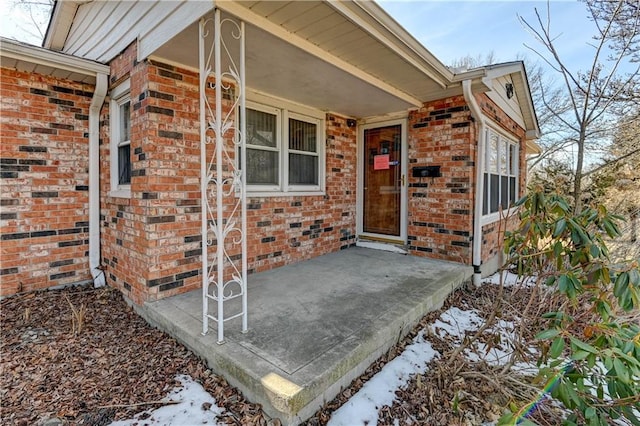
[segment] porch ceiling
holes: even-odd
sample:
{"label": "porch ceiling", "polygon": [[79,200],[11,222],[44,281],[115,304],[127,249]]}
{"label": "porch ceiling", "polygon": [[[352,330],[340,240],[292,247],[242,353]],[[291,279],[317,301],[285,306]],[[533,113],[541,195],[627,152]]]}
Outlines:
{"label": "porch ceiling", "polygon": [[[443,74],[449,71],[432,56],[428,61],[412,52],[403,52],[388,43],[395,38],[378,32],[380,27],[367,26],[353,22],[355,12],[346,6],[319,1],[248,1],[232,2],[222,1],[216,3],[220,8],[239,17],[246,22],[246,65],[247,87],[259,91],[326,111],[331,111],[354,117],[365,117],[400,111],[419,106],[421,102],[443,96],[443,90],[450,80]],[[194,23],[153,53],[154,58],[198,69],[198,24]],[[233,44],[231,37],[226,33],[224,41]],[[360,10],[353,3],[348,6]],[[436,67],[428,65],[432,59]],[[423,55],[430,54],[424,48]]]}
{"label": "porch ceiling", "polygon": [[[399,111],[415,106],[328,63],[274,36],[251,25],[246,25],[246,79],[247,88],[312,107],[325,111],[331,111],[355,117],[363,117]],[[198,69],[198,24],[194,23],[154,53],[154,57],[171,63],[175,63]],[[225,40],[230,46],[231,52],[236,51],[234,40],[227,34]],[[228,65],[224,63],[223,70]]]}

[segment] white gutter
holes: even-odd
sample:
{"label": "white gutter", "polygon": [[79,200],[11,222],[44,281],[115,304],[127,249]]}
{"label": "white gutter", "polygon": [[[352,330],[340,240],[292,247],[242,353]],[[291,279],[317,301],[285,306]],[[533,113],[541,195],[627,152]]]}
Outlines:
{"label": "white gutter", "polygon": [[462,81],[463,94],[466,102],[469,105],[472,116],[478,124],[476,167],[476,177],[473,227],[472,262],[474,269],[473,281],[474,285],[479,286],[481,282],[481,271],[480,269],[482,262],[481,250],[482,246],[482,227],[481,222],[483,201],[482,200],[484,181],[483,182],[484,162],[484,129],[485,125],[484,116],[473,95],[471,88],[471,79]]}
{"label": "white gutter", "polygon": [[99,128],[100,112],[106,96],[108,85],[108,74],[96,73],[96,84],[89,111],[89,230],[89,266],[95,287],[102,287],[106,283],[104,274],[100,266],[100,190],[99,167]]}

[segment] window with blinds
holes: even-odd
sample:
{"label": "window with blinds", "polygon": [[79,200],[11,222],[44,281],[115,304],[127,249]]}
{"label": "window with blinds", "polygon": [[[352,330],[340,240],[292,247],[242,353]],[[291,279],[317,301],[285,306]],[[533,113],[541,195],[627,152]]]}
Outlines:
{"label": "window with blinds", "polygon": [[247,182],[248,192],[310,192],[322,190],[323,169],[322,171],[324,145],[321,141],[324,121],[318,118],[310,117],[285,108],[278,108],[252,103],[246,109],[247,118],[246,122]]}

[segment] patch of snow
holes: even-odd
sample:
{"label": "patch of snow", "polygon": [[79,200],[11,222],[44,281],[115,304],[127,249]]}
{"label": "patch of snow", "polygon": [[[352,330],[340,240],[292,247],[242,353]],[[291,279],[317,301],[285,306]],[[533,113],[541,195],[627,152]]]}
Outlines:
{"label": "patch of snow", "polygon": [[215,400],[202,386],[187,375],[179,375],[175,378],[182,384],[171,391],[162,401],[180,401],[179,403],[171,404],[154,409],[141,412],[135,415],[133,419],[112,422],[110,426],[142,426],[161,425],[165,426],[176,425],[217,425],[217,418],[224,410],[217,406]]}
{"label": "patch of snow", "polygon": [[[531,286],[535,285],[535,276],[519,277],[518,275],[508,271],[504,271],[503,274],[504,275],[503,282],[504,287],[513,287],[518,285]],[[500,285],[500,281],[501,271],[483,279],[483,283],[488,283],[496,285]]]}
{"label": "patch of snow", "polygon": [[378,424],[378,410],[384,406],[392,404],[396,396],[394,391],[405,386],[412,375],[423,374],[426,370],[426,364],[439,355],[425,338],[424,333],[420,333],[414,340],[412,344],[408,345],[400,355],[385,365],[380,372],[375,375],[354,395],[341,407],[333,413],[328,426],[351,426],[361,424]]}
{"label": "patch of snow", "polygon": [[[484,332],[496,336],[494,344],[488,345],[481,341],[476,340],[464,353],[470,361],[475,362],[483,360],[492,366],[505,365],[509,360],[512,353],[509,342],[515,340],[515,323],[498,319],[495,324]],[[480,316],[477,310],[462,310],[456,307],[452,307],[441,314],[440,318],[429,326],[432,332],[442,338],[449,336],[457,344],[461,344],[467,334],[476,332],[484,323],[485,319]],[[513,366],[514,371],[524,374],[537,374],[537,368],[534,364],[519,362]],[[534,348],[529,348],[530,352],[536,353]]]}
{"label": "patch of snow", "polygon": [[475,331],[484,323],[484,319],[480,316],[476,310],[462,310],[456,307],[452,307],[441,314],[440,318],[435,321],[430,327],[433,332],[442,338],[448,335],[455,338],[459,342],[463,339],[467,331]]}

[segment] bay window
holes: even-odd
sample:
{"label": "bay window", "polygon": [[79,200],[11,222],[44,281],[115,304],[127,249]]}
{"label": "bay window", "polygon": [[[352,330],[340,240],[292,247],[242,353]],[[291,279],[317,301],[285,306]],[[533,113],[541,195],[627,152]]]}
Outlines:
{"label": "bay window", "polygon": [[489,215],[496,214],[500,209],[505,210],[518,199],[519,193],[518,182],[519,160],[519,148],[517,142],[507,138],[490,128],[487,128],[485,136],[485,161],[483,203],[483,215]]}

